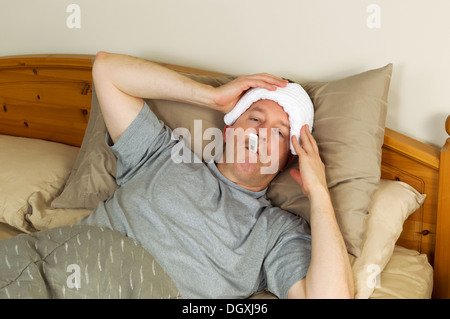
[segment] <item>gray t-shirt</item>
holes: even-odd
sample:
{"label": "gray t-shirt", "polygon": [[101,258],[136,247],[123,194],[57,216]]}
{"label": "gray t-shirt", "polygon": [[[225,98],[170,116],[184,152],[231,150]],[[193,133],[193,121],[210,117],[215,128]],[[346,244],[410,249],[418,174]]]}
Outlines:
{"label": "gray t-shirt", "polygon": [[117,182],[121,188],[79,223],[108,227],[117,230],[134,239],[150,252],[174,282],[183,298],[245,298],[265,288],[281,298],[285,298],[290,287],[305,276],[310,263],[311,241],[309,226],[305,220],[270,204],[265,195],[267,190],[252,192],[233,183],[220,173],[214,162],[175,163],[171,157],[171,149],[177,143],[183,143],[183,139],[177,140],[172,138],[172,131],[166,126],[145,106],[114,146],[107,134],[107,140],[117,159]]}

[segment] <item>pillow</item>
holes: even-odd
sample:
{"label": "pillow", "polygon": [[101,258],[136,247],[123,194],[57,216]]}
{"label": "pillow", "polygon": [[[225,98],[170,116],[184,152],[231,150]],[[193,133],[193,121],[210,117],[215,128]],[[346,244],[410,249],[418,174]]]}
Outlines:
{"label": "pillow", "polygon": [[376,288],[369,299],[431,299],[433,290],[433,268],[430,264],[426,254],[420,254],[419,252],[399,246],[395,246],[393,254],[380,276],[380,287]]}
{"label": "pillow", "polygon": [[49,197],[55,197],[63,188],[79,152],[79,148],[58,143],[37,139],[0,135],[0,168],[0,222],[6,223],[24,232],[30,232],[35,230],[33,226],[28,222],[27,218],[30,213],[29,210],[28,199],[39,194]]}
{"label": "pillow", "polygon": [[[338,221],[349,251],[355,255],[359,255],[369,203],[378,186],[380,175],[381,149],[384,133],[384,127],[387,108],[387,96],[392,68],[390,64],[384,67],[343,79],[324,83],[306,83],[302,84],[311,97],[315,108],[315,121],[313,133],[318,142],[323,160],[327,168],[330,190]],[[117,187],[114,180],[115,171],[114,156],[105,144],[104,137],[106,130],[93,90],[91,110],[91,115],[85,137],[82,144],[79,156],[66,186],[61,196],[52,202],[52,208],[95,208],[98,202],[109,197]],[[224,128],[223,114],[217,111],[181,103],[157,100],[145,100],[153,112],[172,129],[179,127],[190,129],[192,142],[194,138],[194,120],[202,119],[202,133],[209,127]],[[288,169],[277,176],[269,188],[267,195],[274,205],[300,215],[309,221],[309,201],[301,193],[300,187],[291,177]],[[226,83],[234,78],[230,76],[218,77],[187,75],[195,80],[215,86]],[[211,141],[203,139],[203,148]],[[294,160],[291,167],[298,165]]]}
{"label": "pillow", "polygon": [[[312,134],[317,141],[322,160],[326,167],[327,180],[337,220],[348,250],[352,255],[359,256],[365,227],[365,221],[372,198],[378,187],[381,173],[381,148],[383,143],[387,105],[387,99],[392,69],[392,63],[384,67],[334,81],[321,83],[306,83],[302,84],[312,99],[315,109],[315,120]],[[288,168],[277,176],[271,184],[267,194],[273,204],[286,210],[300,215],[309,221],[309,200],[302,194],[299,185],[290,177],[289,170],[298,166],[298,161],[294,160]]]}
{"label": "pillow", "polygon": [[91,111],[83,142],[81,146],[80,151],[66,184],[61,194],[51,202],[51,207],[55,209],[94,209],[100,201],[107,199],[118,187],[115,180],[116,168],[116,158],[105,142],[105,138],[106,128],[94,88],[92,88]]}
{"label": "pillow", "polygon": [[422,194],[406,183],[399,181],[381,180],[380,185],[374,196],[373,201],[370,206],[367,221],[367,227],[360,256],[354,259],[352,263],[352,268],[354,276],[355,288],[355,297],[365,299],[370,297],[375,289],[375,285],[371,281],[375,276],[376,272],[383,270],[393,254],[395,244],[402,232],[404,221],[423,204],[426,195]]}

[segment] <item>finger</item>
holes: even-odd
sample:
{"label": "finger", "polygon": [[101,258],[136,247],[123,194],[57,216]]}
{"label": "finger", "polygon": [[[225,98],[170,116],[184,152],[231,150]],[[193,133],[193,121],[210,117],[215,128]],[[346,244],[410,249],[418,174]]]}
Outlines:
{"label": "finger", "polygon": [[250,87],[261,87],[272,91],[277,89],[275,88],[280,87],[284,87],[286,86],[288,82],[287,81],[269,74],[255,74],[247,77],[246,79],[250,89]]}
{"label": "finger", "polygon": [[314,151],[314,152],[319,153],[319,149],[317,143],[315,139],[310,131],[309,126],[308,124],[304,125],[306,126],[305,130],[306,136],[307,136],[310,143]]}
{"label": "finger", "polygon": [[243,93],[252,88],[256,88],[258,87],[266,89],[271,91],[276,90],[276,86],[275,86],[264,81],[252,78],[244,78],[246,79],[241,79],[241,83],[238,84],[240,85],[239,90]]}
{"label": "finger", "polygon": [[316,143],[314,139],[309,130],[309,126],[306,124],[304,125],[303,125],[300,131],[300,133],[302,141],[302,146],[307,153],[318,153],[318,148]]}
{"label": "finger", "polygon": [[275,85],[284,87],[287,85],[288,81],[289,80],[283,79],[281,78],[271,74],[265,73],[261,73],[256,75],[260,79],[266,81]]}
{"label": "finger", "polygon": [[297,138],[294,134],[291,139],[292,141],[293,146],[296,153],[299,157],[303,154],[304,154],[304,151]]}
{"label": "finger", "polygon": [[266,81],[254,79],[254,80],[251,81],[250,86],[249,88],[253,88],[258,87],[266,89],[271,91],[275,91],[277,88],[277,86],[276,85]]}

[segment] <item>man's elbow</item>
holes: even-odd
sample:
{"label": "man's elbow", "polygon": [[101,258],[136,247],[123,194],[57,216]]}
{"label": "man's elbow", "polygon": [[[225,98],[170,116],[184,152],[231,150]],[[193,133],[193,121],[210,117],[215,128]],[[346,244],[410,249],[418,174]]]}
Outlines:
{"label": "man's elbow", "polygon": [[99,78],[101,78],[105,73],[107,69],[107,63],[108,57],[110,54],[106,52],[102,51],[99,51],[96,55],[94,61],[92,69],[92,75],[94,79]]}
{"label": "man's elbow", "polygon": [[110,54],[110,53],[103,51],[98,51],[96,55],[94,61],[94,66],[102,63]]}
{"label": "man's elbow", "polygon": [[354,299],[354,286],[353,281],[350,279],[346,281],[345,280],[338,284],[336,284],[332,285],[331,289],[323,291],[324,295],[322,298],[331,299]]}
{"label": "man's elbow", "polygon": [[354,286],[352,282],[349,283],[341,285],[340,289],[330,292],[330,297],[327,298],[334,299],[354,299]]}
{"label": "man's elbow", "polygon": [[301,280],[294,284],[291,288],[288,293],[287,298],[290,299],[354,299],[354,286],[352,281],[347,283],[343,283],[327,285],[327,288],[316,286],[309,286],[306,280]]}
{"label": "man's elbow", "polygon": [[317,293],[309,294],[306,291],[306,298],[309,299],[354,299],[354,293],[353,289],[341,289],[343,290],[335,291],[328,291],[316,294]]}
{"label": "man's elbow", "polygon": [[337,294],[333,299],[354,299],[354,290],[352,289],[345,289]]}

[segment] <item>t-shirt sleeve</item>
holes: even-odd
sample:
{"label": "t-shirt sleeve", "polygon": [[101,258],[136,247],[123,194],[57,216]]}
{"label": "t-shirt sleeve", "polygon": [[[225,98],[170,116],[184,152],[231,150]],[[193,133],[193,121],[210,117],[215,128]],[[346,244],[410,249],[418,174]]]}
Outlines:
{"label": "t-shirt sleeve", "polygon": [[117,164],[116,181],[118,185],[122,185],[128,181],[146,162],[150,161],[169,148],[176,142],[171,139],[172,132],[162,121],[161,122],[145,103],[141,111],[115,144],[112,141],[108,132],[106,135],[106,142],[117,158]]}
{"label": "t-shirt sleeve", "polygon": [[310,264],[311,254],[311,240],[309,228],[306,222],[300,218],[296,222],[292,222],[288,228],[284,230],[276,244],[266,257],[263,265],[267,289],[280,298],[287,298],[288,291],[295,283],[305,277]]}

